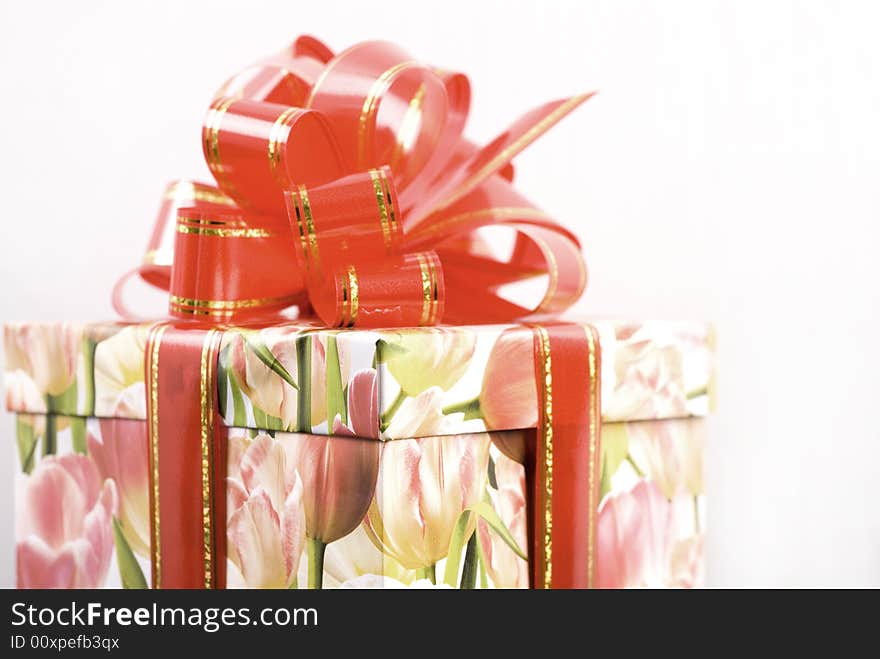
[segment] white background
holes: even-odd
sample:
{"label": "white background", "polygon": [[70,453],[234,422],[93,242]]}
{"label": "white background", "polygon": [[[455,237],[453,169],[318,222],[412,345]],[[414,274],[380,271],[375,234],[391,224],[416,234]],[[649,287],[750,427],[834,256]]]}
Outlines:
{"label": "white background", "polygon": [[[581,306],[587,314],[715,320],[720,335],[720,401],[708,463],[710,505],[709,582],[729,586],[880,585],[880,358],[880,268],[876,256],[880,234],[880,17],[873,3],[796,2],[417,2],[410,1],[341,2],[5,2],[0,11],[0,296],[0,319],[110,318],[109,290],[116,276],[139,262],[163,185],[173,177],[208,177],[200,149],[200,122],[213,91],[234,70],[310,31],[337,49],[367,38],[395,39],[420,59],[470,73],[475,93],[469,133],[482,141],[537,103],[597,87],[602,93],[517,159],[520,189],[579,233],[584,240],[592,279]],[[0,523],[0,584],[13,584],[11,419],[3,417]]]}

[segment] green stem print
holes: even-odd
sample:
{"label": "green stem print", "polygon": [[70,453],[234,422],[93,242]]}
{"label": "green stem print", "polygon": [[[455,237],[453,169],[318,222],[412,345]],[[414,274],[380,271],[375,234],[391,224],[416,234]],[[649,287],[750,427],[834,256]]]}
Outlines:
{"label": "green stem print", "polygon": [[296,389],[300,386],[266,345],[260,336],[259,332],[253,331],[241,331],[240,334],[244,340],[248,349],[264,364],[292,387]]}
{"label": "green stem print", "polygon": [[406,393],[402,390],[400,390],[396,397],[389,407],[380,415],[380,427],[383,432],[390,424],[392,419],[407,397]]}
{"label": "green stem print", "polygon": [[312,337],[305,333],[297,337],[296,342],[297,375],[299,380],[297,403],[297,418],[296,431],[301,432],[311,433],[311,346]]}
{"label": "green stem print", "polygon": [[[459,569],[461,568],[463,554],[466,562],[471,552],[471,539],[476,535],[473,531],[468,535],[468,529],[473,529],[472,522],[474,516],[483,520],[495,534],[524,561],[528,558],[497,513],[488,502],[484,501],[467,507],[461,514],[455,525],[447,554],[444,578],[444,583],[454,588],[459,584]],[[476,568],[465,565],[462,572],[462,584],[467,572]],[[476,543],[472,549],[476,554]]]}
{"label": "green stem print", "polygon": [[321,589],[323,582],[323,574],[324,556],[326,548],[326,544],[319,539],[306,538],[306,546],[308,566],[308,588],[313,589]]}
{"label": "green stem print", "polygon": [[701,531],[700,525],[699,508],[699,495],[693,495],[694,517],[694,525],[695,533],[699,534]]}
{"label": "green stem print", "polygon": [[70,417],[71,438],[73,451],[83,455],[87,454],[87,419],[83,417]]}
{"label": "green stem print", "polygon": [[34,464],[34,459],[39,437],[35,433],[32,421],[22,418],[23,415],[16,415],[16,434],[21,468],[22,472],[28,474],[32,471]]}
{"label": "green stem print", "polygon": [[708,387],[705,385],[687,392],[686,392],[685,396],[687,400],[691,400],[708,394]]}
{"label": "green stem print", "polygon": [[43,455],[50,455],[55,453],[57,449],[57,422],[58,418],[56,414],[51,413],[46,415],[45,420],[46,422],[45,435],[43,439]]}
{"label": "green stem print", "polygon": [[46,407],[47,411],[46,420],[46,432],[44,437],[43,450],[44,455],[54,454],[57,450],[58,416],[58,412],[73,413],[76,407],[77,394],[75,383],[63,393],[59,395],[46,394]]}
{"label": "green stem print", "polygon": [[239,384],[234,376],[228,379],[233,406],[233,424],[237,427],[245,427],[247,424],[247,412],[243,396]]}
{"label": "green stem print", "polygon": [[327,337],[325,366],[326,372],[326,391],[328,432],[332,431],[334,420],[338,414],[343,424],[348,424],[345,394],[342,379],[336,336]]}
{"label": "green stem print", "polygon": [[485,557],[484,556],[481,545],[477,541],[476,548],[477,560],[479,579],[479,589],[488,589],[488,583],[486,565]]}
{"label": "green stem print", "polygon": [[84,391],[83,412],[84,416],[89,416],[94,415],[95,393],[94,370],[94,358],[97,342],[86,335],[83,339],[83,351],[84,369],[85,377],[82,381],[84,386]]}
{"label": "green stem print", "polygon": [[255,425],[259,428],[268,428],[268,415],[261,409],[255,406],[254,405],[252,409]]}
{"label": "green stem print", "polygon": [[119,521],[116,517],[113,517],[112,524],[118,564],[122,583],[124,589],[147,589],[148,585],[141,569],[126,539]]}
{"label": "green stem print", "polygon": [[482,418],[482,414],[479,396],[459,403],[450,404],[442,409],[442,414],[447,415],[457,413],[464,413],[464,420],[468,420]]}
{"label": "green stem print", "polygon": [[631,467],[639,478],[644,478],[645,474],[638,466],[633,459],[630,454],[627,454],[625,459],[629,463]]}
{"label": "green stem print", "polygon": [[473,589],[476,587],[477,567],[477,533],[473,532],[467,544],[459,589]]}
{"label": "green stem print", "polygon": [[432,563],[432,565],[418,569],[417,572],[417,579],[428,579],[432,584],[436,584],[436,565]]}

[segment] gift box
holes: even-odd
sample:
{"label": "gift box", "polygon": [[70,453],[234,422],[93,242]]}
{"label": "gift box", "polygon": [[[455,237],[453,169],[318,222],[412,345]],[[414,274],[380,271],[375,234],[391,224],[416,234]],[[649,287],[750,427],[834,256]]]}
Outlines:
{"label": "gift box", "polygon": [[[154,455],[186,439],[183,429],[161,428],[158,445],[148,439],[150,385],[165,374],[162,353],[150,355],[146,349],[156,324],[19,323],[5,327],[7,406],[15,412],[20,473],[16,477],[18,586],[144,587],[163,582],[156,570],[170,571],[171,544],[188,545],[196,560],[193,587],[205,577],[202,483],[225,491],[225,513],[210,499],[206,506],[226,558],[212,578],[228,587],[529,587],[529,559],[544,548],[529,519],[538,498],[530,489],[539,412],[531,329],[513,325],[341,331],[293,323],[259,329],[225,329],[206,368],[216,380],[218,429],[223,427],[224,457],[202,464],[199,444],[194,441],[199,460],[168,455],[182,473],[156,474],[164,456]],[[601,395],[601,436],[594,471],[597,491],[591,523],[595,531],[595,586],[697,586],[702,580],[705,518],[702,471],[705,415],[709,407],[712,360],[710,327],[699,323],[597,321],[591,324],[602,348],[594,385]],[[183,522],[155,505],[162,477],[185,485],[176,496],[192,498],[198,515]],[[165,416],[164,400],[151,410]]]}
{"label": "gift box", "polygon": [[[413,586],[579,588],[598,586],[695,585],[701,580],[704,518],[701,459],[711,373],[710,331],[705,324],[559,320],[586,289],[587,270],[578,237],[522,196],[514,185],[513,158],[591,97],[591,92],[546,103],[525,113],[482,147],[464,137],[471,87],[466,75],[419,62],[390,42],[364,42],[337,53],[308,35],[231,77],[211,100],[202,131],[203,152],[215,184],[176,180],[166,189],[142,264],[120,279],[113,291],[113,306],[125,322],[7,325],[7,406],[18,414],[18,582],[22,587],[115,585],[164,588]],[[169,293],[168,316],[150,320],[130,307],[126,282],[134,276]]]}

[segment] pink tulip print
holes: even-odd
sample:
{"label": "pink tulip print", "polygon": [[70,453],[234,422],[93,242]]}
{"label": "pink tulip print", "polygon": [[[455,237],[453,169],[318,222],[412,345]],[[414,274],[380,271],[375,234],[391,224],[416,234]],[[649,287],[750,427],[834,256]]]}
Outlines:
{"label": "pink tulip print", "polygon": [[[479,392],[476,398],[448,405],[443,408],[444,413],[464,412],[464,419],[481,418],[488,431],[521,429],[535,427],[538,417],[537,389],[534,362],[534,335],[528,328],[510,328],[502,332],[495,341],[486,359]],[[519,451],[512,445],[513,452],[509,454],[512,458]]]}
{"label": "pink tulip print", "polygon": [[118,506],[117,489],[111,480],[102,479],[93,461],[87,455],[67,454],[60,456],[47,456],[41,459],[29,476],[20,475],[17,490],[17,583],[19,588],[96,588],[103,585],[113,557],[114,547],[112,520]]}
{"label": "pink tulip print", "polygon": [[77,364],[80,353],[83,334],[82,327],[71,323],[51,324],[36,323],[23,326],[6,325],[4,329],[4,344],[7,369],[11,371],[19,369],[27,373],[42,394],[52,396],[58,396],[66,391],[75,381]]}
{"label": "pink tulip print", "polygon": [[489,436],[484,434],[389,441],[384,447],[374,501],[367,518],[367,533],[381,549],[405,568],[417,570],[419,574],[435,582],[435,564],[447,555],[454,526],[465,508],[482,500],[486,485],[489,448]]}
{"label": "pink tulip print", "polygon": [[149,468],[147,425],[144,421],[124,417],[129,408],[142,408],[144,404],[144,388],[142,384],[135,384],[120,397],[115,413],[121,418],[107,418],[99,420],[99,432],[90,432],[88,436],[88,453],[93,459],[102,477],[114,481],[119,498],[119,519],[124,536],[130,547],[135,553],[147,559],[150,555]]}
{"label": "pink tulip print", "polygon": [[629,455],[638,469],[657,484],[666,497],[670,499],[683,492],[693,497],[703,494],[703,457],[705,425],[701,419],[686,419],[634,422],[625,424],[628,437]]}
{"label": "pink tulip print", "polygon": [[[242,333],[233,334],[230,345],[230,359],[231,373],[242,393],[248,397],[254,407],[271,416],[281,419],[285,428],[293,428],[297,420],[297,391],[262,361],[248,343],[246,335]],[[290,330],[291,337],[277,333],[260,333],[258,338],[265,341],[265,346],[280,365],[295,377],[297,373],[295,330]]]}
{"label": "pink tulip print", "polygon": [[416,396],[432,386],[447,391],[460,380],[470,365],[475,350],[476,336],[472,333],[452,328],[433,328],[428,331],[418,333],[404,332],[387,335],[385,339],[387,345],[385,358],[389,371],[399,385],[402,392],[409,396]]}
{"label": "pink tulip print", "polygon": [[[342,383],[348,382],[350,367],[349,349],[347,342],[337,345],[332,365],[327,360],[329,337],[318,334],[302,335],[302,328],[282,327],[247,333],[240,332],[233,335],[229,343],[229,372],[236,384],[255,410],[281,420],[281,427],[292,431],[304,423],[310,428],[328,420],[327,387],[328,368],[338,368]],[[276,360],[276,364],[301,386],[308,386],[309,410],[299,410],[299,391],[266,363],[266,358]],[[298,373],[297,341],[306,341],[308,347],[307,370]],[[264,347],[267,352],[261,356],[257,351]]]}
{"label": "pink tulip print", "polygon": [[250,442],[244,450],[231,450],[228,455],[237,462],[230,461],[227,482],[227,516],[228,554],[230,561],[238,570],[246,586],[253,588],[289,588],[294,582],[305,543],[305,513],[303,507],[303,484],[281,445],[268,435],[260,434]]}
{"label": "pink tulip print", "polygon": [[334,418],[332,428],[335,435],[378,439],[379,435],[378,390],[378,379],[375,369],[365,369],[357,372],[352,376],[348,389],[347,399],[348,423],[343,423],[339,415]]}
{"label": "pink tulip print", "polygon": [[609,494],[600,506],[597,525],[597,584],[599,588],[676,587],[694,587],[702,583],[702,537],[692,533],[693,510],[689,496],[669,501],[656,484],[647,480],[639,480],[632,488]]}
{"label": "pink tulip print", "polygon": [[687,401],[688,393],[685,388],[684,354],[690,354],[682,349],[680,337],[659,338],[649,324],[643,325],[621,325],[616,328],[613,347],[613,362],[615,385],[605,404],[605,414],[608,419],[617,421],[680,417],[688,416]]}
{"label": "pink tulip print", "polygon": [[[497,490],[490,488],[489,493],[493,505],[500,518],[521,549],[527,546],[527,534],[528,512],[526,497],[525,471],[524,466],[500,453],[495,460],[495,478],[498,486]],[[484,520],[480,520],[477,527],[480,546],[486,569],[496,588],[528,588],[529,582],[528,562],[516,554]]]}
{"label": "pink tulip print", "polygon": [[311,435],[279,434],[278,439],[290,462],[302,476],[306,531],[309,554],[309,581],[311,587],[320,587],[323,579],[323,556],[327,545],[346,536],[356,529],[364,518],[372,501],[379,467],[380,445],[376,440],[350,437],[332,437]]}
{"label": "pink tulip print", "polygon": [[536,425],[538,415],[537,404],[537,391],[535,377],[533,336],[530,330],[519,328],[505,331],[496,341],[489,356],[483,377],[479,400],[480,411],[488,430],[497,430],[529,428]]}
{"label": "pink tulip print", "polygon": [[34,381],[24,370],[17,369],[6,373],[4,380],[5,400],[6,409],[17,411],[35,413],[46,413],[46,404],[44,396]]}

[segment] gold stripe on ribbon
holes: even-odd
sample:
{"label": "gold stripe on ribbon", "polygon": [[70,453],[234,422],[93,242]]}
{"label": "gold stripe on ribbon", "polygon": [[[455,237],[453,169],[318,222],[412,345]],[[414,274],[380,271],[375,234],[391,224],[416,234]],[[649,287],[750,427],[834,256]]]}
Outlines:
{"label": "gold stripe on ribbon", "polygon": [[597,351],[596,338],[592,327],[588,326],[585,329],[587,338],[589,355],[589,393],[592,407],[590,411],[589,428],[589,499],[587,588],[594,588],[596,528],[598,509],[598,503],[596,499],[596,483],[597,461],[599,450],[599,443],[598,422],[601,413],[597,377],[597,362],[596,357]]}
{"label": "gold stripe on ribbon", "polygon": [[300,185],[296,190],[290,193],[294,206],[294,214],[296,218],[306,268],[313,267],[320,268],[320,259],[319,248],[316,234],[307,190],[304,185]]}
{"label": "gold stripe on ribbon", "polygon": [[421,83],[410,102],[402,120],[397,134],[395,147],[389,163],[392,169],[394,169],[406,149],[417,136],[422,112],[422,106],[427,89],[425,83]]}
{"label": "gold stripe on ribbon", "polygon": [[377,202],[384,241],[387,250],[391,248],[391,231],[389,219],[389,210],[382,183],[382,170],[373,169],[369,172]]}
{"label": "gold stripe on ribbon", "polygon": [[524,207],[498,207],[462,213],[445,219],[434,224],[419,232],[419,237],[445,232],[455,225],[486,218],[503,219],[524,219],[551,220],[552,218],[544,212],[534,208]]}
{"label": "gold stripe on ribbon", "polygon": [[225,222],[184,217],[178,217],[177,232],[183,234],[201,235],[225,238],[268,238],[274,236],[274,232],[261,228],[253,228],[245,226],[238,226],[231,228],[224,227]]}
{"label": "gold stripe on ribbon", "polygon": [[236,100],[234,97],[228,97],[216,102],[210,109],[205,125],[204,136],[208,165],[218,182],[222,179],[226,179],[219,152],[219,132],[223,117],[229,108]]}
{"label": "gold stripe on ribbon", "polygon": [[308,270],[310,265],[310,261],[308,251],[308,246],[303,223],[303,215],[301,207],[301,200],[299,190],[295,190],[288,193],[294,207],[294,214],[300,239],[300,243],[303,255],[304,266]]}
{"label": "gold stripe on ribbon", "polygon": [[535,310],[535,314],[542,311],[550,311],[554,306],[554,300],[557,291],[559,278],[559,272],[558,263],[554,253],[547,242],[535,236],[530,235],[527,237],[537,244],[545,257],[548,267],[548,282],[547,289],[541,301]]}
{"label": "gold stripe on ribbon", "polygon": [[537,245],[545,257],[548,267],[548,286],[541,301],[533,313],[558,311],[577,301],[586,283],[586,271],[583,260],[578,252],[576,260],[579,272],[579,282],[577,288],[569,294],[557,298],[557,293],[559,278],[559,268],[556,256],[547,242],[535,236],[526,236]]}
{"label": "gold stripe on ribbon", "polygon": [[340,274],[341,294],[341,310],[339,320],[337,325],[341,327],[351,327],[355,325],[357,319],[359,308],[359,288],[356,270],[353,265],[349,265],[346,271]]}
{"label": "gold stripe on ribbon", "polygon": [[384,169],[380,169],[379,172],[382,190],[385,197],[385,202],[388,210],[390,239],[387,245],[390,248],[397,236],[400,229],[397,220],[394,209],[394,204],[391,191],[391,187]]}
{"label": "gold stripe on ribbon", "polygon": [[291,120],[301,111],[297,108],[291,106],[280,114],[270,129],[268,144],[268,158],[272,174],[281,185],[285,185],[286,182],[279,179],[277,172],[277,167],[281,159],[281,147],[282,141],[286,141],[286,136],[284,129],[289,127]]}
{"label": "gold stripe on ribbon", "polygon": [[552,505],[553,483],[553,414],[551,358],[549,334],[544,327],[536,326],[535,330],[538,336],[539,360],[541,371],[541,382],[542,420],[541,427],[543,448],[544,498],[543,560],[544,564],[543,586],[546,590],[552,587]]}
{"label": "gold stripe on ribbon", "polygon": [[215,364],[214,353],[215,341],[219,333],[215,328],[206,333],[202,348],[200,370],[200,427],[201,449],[202,513],[203,539],[204,583],[206,589],[212,588],[214,584],[213,561],[213,527],[214,523],[213,490],[214,468],[212,451],[214,433],[213,420],[214,412],[213,389]]}
{"label": "gold stripe on ribbon", "polygon": [[406,61],[397,64],[383,72],[373,83],[364,101],[359,120],[358,131],[358,162],[360,167],[366,167],[366,147],[369,135],[372,131],[381,97],[388,89],[392,80],[399,72],[417,65],[415,61]]}
{"label": "gold stripe on ribbon", "polygon": [[226,206],[235,207],[235,202],[220,191],[204,185],[187,181],[178,181],[170,186],[166,191],[164,198],[173,201],[183,201],[192,200]]}
{"label": "gold stripe on ribbon", "polygon": [[569,99],[561,104],[549,114],[533,126],[517,139],[501,151],[487,163],[455,189],[446,199],[436,205],[431,211],[435,212],[449,205],[454,201],[463,197],[488,175],[501,167],[526,146],[545,132],[575,107],[589,97],[592,94],[583,94]]}
{"label": "gold stripe on ribbon", "polygon": [[429,319],[429,325],[434,325],[437,320],[437,316],[439,312],[439,279],[436,268],[437,264],[435,255],[429,258],[429,265],[432,283],[432,302],[431,313]]}
{"label": "gold stripe on ribbon", "polygon": [[432,291],[430,272],[426,259],[422,254],[418,254],[417,257],[419,264],[422,284],[423,298],[423,303],[422,312],[419,324],[423,326],[426,325],[430,314],[431,303],[431,289]]}
{"label": "gold stripe on ribbon", "polygon": [[154,588],[161,588],[161,548],[159,482],[159,399],[158,388],[159,366],[159,354],[162,337],[168,325],[156,325],[150,329],[147,343],[149,350],[147,357],[148,368],[145,373],[149,395],[150,413],[148,421],[149,425],[149,456],[151,480],[152,505],[151,546],[152,580]]}
{"label": "gold stripe on ribbon", "polygon": [[197,315],[211,316],[217,318],[229,318],[235,311],[243,309],[250,309],[258,307],[280,306],[293,304],[297,300],[297,296],[284,296],[280,297],[231,300],[214,300],[186,298],[170,294],[170,309],[176,312]]}
{"label": "gold stripe on ribbon", "polygon": [[416,254],[419,264],[422,284],[423,298],[423,303],[422,312],[419,324],[422,326],[429,325],[433,325],[436,321],[439,305],[439,281],[433,256],[425,256],[421,254]]}

